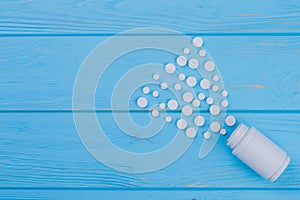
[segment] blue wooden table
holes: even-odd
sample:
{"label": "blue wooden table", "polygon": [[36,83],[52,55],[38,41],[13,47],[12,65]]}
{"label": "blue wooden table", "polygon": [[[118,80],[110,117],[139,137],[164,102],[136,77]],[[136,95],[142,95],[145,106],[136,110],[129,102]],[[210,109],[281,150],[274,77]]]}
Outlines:
{"label": "blue wooden table", "polygon": [[[194,0],[180,1],[134,1],[130,0],[114,1],[75,0],[71,1],[0,1],[0,199],[7,199],[72,199],[95,198],[108,199],[112,198],[151,199],[293,199],[300,198],[300,132],[300,4],[299,0],[284,1],[280,0],[266,1],[198,1]],[[190,36],[200,35],[205,41],[205,47],[210,53],[222,74],[224,82],[229,93],[230,106],[228,112],[247,123],[259,129],[290,154],[292,159],[291,164],[280,178],[272,184],[262,179],[232,155],[229,148],[225,144],[225,138],[221,138],[209,156],[202,160],[197,159],[199,144],[195,143],[178,161],[163,169],[155,172],[142,174],[129,174],[116,171],[105,166],[90,155],[81,142],[76,131],[72,114],[72,90],[77,71],[84,59],[95,46],[111,36],[127,29],[152,26],[167,28],[179,31]],[[98,114],[108,126],[107,130],[113,132],[118,136],[113,141],[124,147],[132,145],[132,141],[121,136],[122,134],[108,117],[110,108],[108,92],[102,91],[96,97]],[[124,68],[151,61],[150,51],[138,59],[126,59],[119,67]],[[138,139],[135,144],[152,149],[156,144]],[[146,113],[135,113],[137,117]]]}

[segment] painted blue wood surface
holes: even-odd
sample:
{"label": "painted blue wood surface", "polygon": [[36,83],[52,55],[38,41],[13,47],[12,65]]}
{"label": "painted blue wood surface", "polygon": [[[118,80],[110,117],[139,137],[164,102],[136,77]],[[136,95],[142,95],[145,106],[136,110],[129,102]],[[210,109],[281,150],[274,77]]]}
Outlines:
{"label": "painted blue wood surface", "polygon": [[[300,151],[299,147],[300,109],[300,26],[299,1],[261,1],[243,2],[214,0],[210,1],[91,1],[76,0],[68,2],[50,1],[0,1],[0,195],[0,199],[40,198],[47,199],[118,198],[147,199],[264,199],[281,199],[285,197],[296,199],[300,197]],[[291,155],[292,159],[291,165],[279,180],[272,184],[263,180],[234,157],[225,145],[226,138],[222,138],[209,156],[203,160],[198,160],[197,155],[201,139],[197,140],[185,155],[172,165],[156,172],[144,174],[126,174],[114,171],[95,160],[86,150],[80,141],[74,126],[71,107],[72,89],[76,73],[83,60],[96,45],[119,31],[146,26],[158,26],[174,29],[193,36],[198,35],[203,36],[206,48],[218,66],[230,95],[230,112],[247,123],[255,126],[270,137]],[[98,91],[96,98],[98,115],[103,117],[107,132],[114,133],[112,140],[121,147],[146,150],[152,150],[160,146],[172,136],[172,126],[166,130],[167,134],[148,140],[133,140],[121,133],[109,118],[110,112],[109,87],[104,91]],[[113,67],[118,69],[120,74],[138,64],[152,61],[163,62],[169,56],[150,51],[139,54],[132,54],[127,59],[114,63]],[[138,117],[148,113],[133,113]],[[108,71],[105,77],[110,77],[112,73]],[[107,78],[108,85],[113,83]]]}

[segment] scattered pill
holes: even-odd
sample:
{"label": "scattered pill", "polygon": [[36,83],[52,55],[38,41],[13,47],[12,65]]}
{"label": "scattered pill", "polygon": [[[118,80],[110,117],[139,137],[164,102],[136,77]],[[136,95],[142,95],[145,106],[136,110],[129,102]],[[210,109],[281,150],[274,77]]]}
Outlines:
{"label": "scattered pill", "polygon": [[199,65],[199,61],[195,58],[193,58],[189,60],[188,64],[191,69],[196,69]]}
{"label": "scattered pill", "polygon": [[178,76],[178,79],[182,81],[183,80],[185,80],[185,75],[182,73],[181,72]]}
{"label": "scattered pill", "polygon": [[210,108],[210,113],[213,115],[218,115],[220,112],[220,107],[217,105],[212,105]]}
{"label": "scattered pill", "polygon": [[186,128],[187,126],[187,121],[183,119],[179,119],[176,124],[178,128],[182,130]]}
{"label": "scattered pill", "polygon": [[189,76],[186,80],[186,84],[191,87],[194,87],[197,83],[197,79],[193,76]]}
{"label": "scattered pill", "polygon": [[166,82],[162,82],[160,85],[161,88],[163,89],[167,89],[168,88],[168,84]]}
{"label": "scattered pill", "polygon": [[184,48],[183,52],[186,54],[189,54],[190,53],[190,49],[188,48]]}
{"label": "scattered pill", "polygon": [[148,100],[144,97],[140,97],[139,99],[138,97],[137,104],[140,108],[145,108],[148,104]]}
{"label": "scattered pill", "polygon": [[165,109],[165,105],[166,107],[165,103],[160,103],[159,106],[160,109]]}
{"label": "scattered pill", "polygon": [[205,120],[204,117],[200,116],[198,116],[194,118],[194,124],[197,126],[203,126],[205,124]]}
{"label": "scattered pill", "polygon": [[205,132],[203,135],[204,139],[208,140],[209,138],[210,140],[211,136],[210,132]]}
{"label": "scattered pill", "polygon": [[152,111],[152,116],[154,117],[158,117],[159,115],[159,111],[155,109],[155,110]]}
{"label": "scattered pill", "polygon": [[229,104],[227,100],[223,100],[221,103],[222,106],[224,107],[228,107]]}
{"label": "scattered pill", "polygon": [[213,104],[213,98],[209,97],[206,99],[206,103],[210,105]]}
{"label": "scattered pill", "polygon": [[207,61],[204,65],[205,70],[209,72],[213,71],[215,68],[215,64],[211,61]]}
{"label": "scattered pill", "polygon": [[203,49],[199,51],[199,55],[202,57],[206,56],[206,51]]}
{"label": "scattered pill", "polygon": [[218,75],[214,75],[213,78],[214,81],[217,82],[219,81],[220,77]]}
{"label": "scattered pill", "polygon": [[169,109],[174,110],[178,108],[178,102],[176,100],[172,99],[168,101],[167,105]]}
{"label": "scattered pill", "polygon": [[154,74],[153,77],[154,80],[159,80],[160,77],[159,74]]}
{"label": "scattered pill", "polygon": [[213,91],[216,92],[220,89],[219,88],[217,85],[214,85],[212,88]]}
{"label": "scattered pill", "polygon": [[184,56],[178,56],[176,61],[179,66],[185,66],[187,63],[187,58]]}
{"label": "scattered pill", "polygon": [[154,97],[158,97],[159,96],[159,92],[155,90],[152,92],[152,96]]}
{"label": "scattered pill", "polygon": [[172,117],[170,116],[166,116],[165,121],[169,123],[170,122],[172,121]]}
{"label": "scattered pill", "polygon": [[204,100],[205,98],[205,94],[203,93],[199,93],[198,96],[199,100]]}
{"label": "scattered pill", "polygon": [[227,116],[225,120],[225,123],[229,126],[234,126],[236,122],[236,120],[234,116]]}
{"label": "scattered pill", "polygon": [[149,94],[150,90],[150,88],[148,87],[143,87],[142,91],[143,91],[144,94]]}
{"label": "scattered pill", "polygon": [[200,105],[200,101],[198,99],[194,99],[192,102],[192,105],[195,107],[199,107]]}
{"label": "scattered pill", "polygon": [[195,37],[192,42],[195,47],[201,47],[203,45],[203,41],[202,38],[198,37]]}
{"label": "scattered pill", "polygon": [[222,96],[227,97],[228,96],[228,92],[225,90],[222,91]]}
{"label": "scattered pill", "polygon": [[177,83],[174,85],[174,89],[178,91],[180,91],[182,88],[181,84]]}
{"label": "scattered pill", "polygon": [[189,138],[194,138],[196,135],[196,129],[192,127],[188,127],[190,128],[187,128],[186,132],[186,136]]}
{"label": "scattered pill", "polygon": [[221,129],[220,132],[221,135],[226,135],[227,132],[226,129]]}
{"label": "scattered pill", "polygon": [[221,125],[217,122],[212,122],[210,125],[210,130],[216,133],[217,132],[219,132],[221,128]]}
{"label": "scattered pill", "polygon": [[193,110],[191,106],[185,105],[182,109],[182,113],[186,116],[190,116],[192,114]]}
{"label": "scattered pill", "polygon": [[190,92],[185,92],[183,95],[183,100],[188,103],[191,102],[192,102],[193,98],[193,94]]}
{"label": "scattered pill", "polygon": [[170,74],[174,73],[176,70],[176,68],[174,64],[170,63],[169,62],[166,66],[165,64],[165,71]]}
{"label": "scattered pill", "polygon": [[203,89],[209,89],[210,87],[210,81],[207,79],[202,79],[200,82],[200,87]]}

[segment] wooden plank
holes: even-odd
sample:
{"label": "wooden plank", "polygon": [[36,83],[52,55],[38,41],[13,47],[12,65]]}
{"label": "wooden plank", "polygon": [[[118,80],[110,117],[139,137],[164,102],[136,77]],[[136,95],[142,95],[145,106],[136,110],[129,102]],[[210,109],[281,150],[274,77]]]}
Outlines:
{"label": "wooden plank", "polygon": [[[236,36],[228,37],[222,37],[204,36],[205,47],[216,63],[223,77],[225,86],[229,92],[230,110],[300,110],[300,92],[299,94],[300,72],[298,65],[300,61],[300,37],[249,37],[240,37]],[[84,59],[94,47],[108,37],[25,37],[21,38],[1,38],[0,57],[0,110],[71,110],[73,84],[77,71]],[[111,94],[116,81],[127,71],[138,65],[152,62],[165,63],[176,58],[176,55],[150,50],[142,50],[125,56],[114,62],[104,76],[104,87],[98,89],[96,95],[96,109],[110,109]]]}
{"label": "wooden plank", "polygon": [[[118,187],[127,188],[144,187],[167,188],[196,188],[200,187],[211,188],[219,187],[238,188],[299,188],[300,182],[300,153],[298,149],[300,119],[299,114],[233,114],[240,120],[259,129],[290,154],[292,159],[291,164],[278,181],[272,184],[263,180],[231,154],[230,150],[225,144],[226,137],[221,138],[209,156],[202,160],[198,160],[198,153],[202,140],[201,133],[183,156],[173,164],[163,169],[151,173],[141,174],[129,174],[118,172],[107,167],[93,158],[87,151],[81,142],[75,128],[71,113],[16,113],[12,114],[2,113],[0,117],[0,187],[90,187],[103,188]],[[176,131],[175,124],[168,124],[161,133],[154,137],[147,139],[141,139],[129,137],[120,131],[112,120],[111,113],[98,113],[103,129],[112,142],[122,148],[135,152],[146,152],[155,150],[165,145]],[[145,113],[132,113],[133,119],[141,119],[146,116]]]}
{"label": "wooden plank", "polygon": [[162,27],[174,29],[186,33],[255,33],[276,33],[285,32],[296,33],[300,31],[299,2],[298,0],[285,1],[275,0],[270,3],[263,1],[239,2],[232,0],[224,2],[217,0],[206,2],[189,0],[184,2],[178,1],[162,2],[158,0],[150,1],[141,1],[137,2],[132,0],[114,1],[90,1],[76,0],[66,3],[61,3],[61,1],[51,1],[51,3],[43,1],[27,1],[2,1],[0,4],[1,11],[0,18],[0,31],[1,35],[42,35],[85,34],[112,34],[132,28],[143,27]]}
{"label": "wooden plank", "polygon": [[11,199],[75,199],[92,199],[96,197],[99,197],[103,199],[118,199],[121,197],[125,199],[139,200],[142,199],[148,200],[152,199],[161,200],[169,199],[178,200],[186,199],[190,200],[207,199],[221,199],[244,200],[248,199],[250,200],[255,199],[260,200],[269,199],[280,200],[287,197],[290,199],[299,199],[300,195],[299,190],[244,190],[240,191],[216,190],[202,191],[200,188],[200,191],[188,191],[164,190],[160,191],[152,190],[144,190],[139,191],[125,190],[84,190],[80,190],[73,189],[75,190],[4,190],[0,191],[0,199],[10,200]]}

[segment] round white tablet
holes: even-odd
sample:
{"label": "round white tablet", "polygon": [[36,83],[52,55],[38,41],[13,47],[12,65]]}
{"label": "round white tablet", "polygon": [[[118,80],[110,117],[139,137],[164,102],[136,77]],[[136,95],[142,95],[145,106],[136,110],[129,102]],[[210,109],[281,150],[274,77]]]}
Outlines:
{"label": "round white tablet", "polygon": [[204,100],[205,98],[205,94],[203,93],[199,93],[198,96],[199,100]]}
{"label": "round white tablet", "polygon": [[178,102],[176,100],[172,99],[168,101],[167,105],[169,109],[174,110],[178,108]]}
{"label": "round white tablet", "polygon": [[188,127],[190,128],[187,128],[186,132],[186,136],[189,138],[194,138],[196,135],[196,129],[192,127]]}
{"label": "round white tablet", "polygon": [[221,128],[221,125],[217,122],[212,122],[210,125],[210,130],[214,132],[219,132]]}
{"label": "round white tablet", "polygon": [[220,132],[221,135],[226,135],[227,132],[226,129],[221,129]]}
{"label": "round white tablet", "polygon": [[225,123],[229,126],[234,126],[236,122],[236,120],[234,116],[227,116],[225,120]]}
{"label": "round white tablet", "polygon": [[214,81],[217,82],[221,79],[220,78],[218,75],[214,75],[213,78]]}
{"label": "round white tablet", "polygon": [[199,51],[199,55],[202,57],[206,56],[206,51],[203,49]]}
{"label": "round white tablet", "polygon": [[166,116],[165,121],[169,123],[170,122],[172,121],[172,117],[170,116]]}
{"label": "round white tablet", "polygon": [[148,87],[143,87],[142,91],[143,91],[144,94],[149,94],[150,90],[150,88]]}
{"label": "round white tablet", "polygon": [[160,103],[159,106],[160,109],[165,109],[165,105],[166,107],[165,103]]}
{"label": "round white tablet", "polygon": [[193,76],[189,76],[186,80],[186,84],[191,87],[194,87],[197,83],[197,79]]}
{"label": "round white tablet", "polygon": [[185,92],[183,95],[183,100],[188,103],[192,101],[193,99],[193,94],[190,92]]}
{"label": "round white tablet", "polygon": [[153,77],[154,80],[159,80],[160,77],[159,74],[154,74]]}
{"label": "round white tablet", "polygon": [[228,92],[225,90],[222,91],[222,96],[227,97],[228,96]]}
{"label": "round white tablet", "polygon": [[213,98],[209,97],[206,99],[206,103],[210,105],[213,104]]}
{"label": "round white tablet", "polygon": [[174,89],[178,91],[180,91],[182,88],[181,84],[177,83],[174,85]]}
{"label": "round white tablet", "polygon": [[185,74],[181,73],[178,75],[178,79],[181,80],[185,80]]}
{"label": "round white tablet", "polygon": [[203,126],[205,124],[205,120],[204,117],[200,116],[198,116],[194,118],[194,124],[197,126]]}
{"label": "round white tablet", "polygon": [[164,90],[168,88],[168,84],[166,82],[162,82],[160,85],[161,89],[165,89]]}
{"label": "round white tablet", "polygon": [[213,115],[218,115],[220,112],[220,107],[217,105],[212,105],[210,108],[210,113]]}
{"label": "round white tablet", "polygon": [[152,92],[152,96],[154,97],[158,97],[159,96],[159,92],[155,90]]}
{"label": "round white tablet", "polygon": [[159,111],[155,109],[155,110],[152,111],[152,116],[154,117],[158,117],[159,115]]}
{"label": "round white tablet", "polygon": [[203,135],[204,139],[208,139],[207,140],[211,138],[211,136],[210,132],[205,132]]}
{"label": "round white tablet", "polygon": [[169,62],[166,66],[165,64],[165,71],[170,74],[174,73],[176,70],[176,68],[174,64],[170,63]]}
{"label": "round white tablet", "polygon": [[227,100],[223,100],[221,103],[222,106],[224,107],[228,107],[229,104]]}
{"label": "round white tablet", "polygon": [[182,113],[186,116],[190,116],[192,114],[193,110],[191,106],[185,105],[182,109]]}
{"label": "round white tablet", "polygon": [[196,69],[199,65],[199,61],[195,58],[193,58],[189,60],[188,64],[191,69]]}
{"label": "round white tablet", "polygon": [[194,99],[192,102],[192,105],[195,107],[199,107],[200,105],[200,101],[198,99]]}
{"label": "round white tablet", "polygon": [[189,54],[190,53],[190,49],[188,48],[184,48],[183,52],[186,54]]}
{"label": "round white tablet", "polygon": [[214,85],[212,88],[213,91],[216,92],[220,89],[219,88],[217,85]]}
{"label": "round white tablet", "polygon": [[210,85],[210,81],[207,79],[202,79],[200,82],[200,87],[203,89],[209,89],[211,84]]}
{"label": "round white tablet", "polygon": [[148,100],[144,97],[140,97],[139,99],[138,97],[137,104],[140,108],[145,108],[148,104]]}
{"label": "round white tablet", "polygon": [[215,68],[215,64],[211,61],[207,61],[204,65],[204,69],[209,72],[213,71]]}
{"label": "round white tablet", "polygon": [[192,42],[195,47],[201,47],[203,45],[203,41],[202,38],[198,37],[193,38],[193,41]]}
{"label": "round white tablet", "polygon": [[183,119],[179,119],[176,124],[178,128],[182,130],[186,128],[187,126],[187,121]]}
{"label": "round white tablet", "polygon": [[179,66],[185,66],[187,63],[187,58],[184,56],[178,56],[176,61]]}

